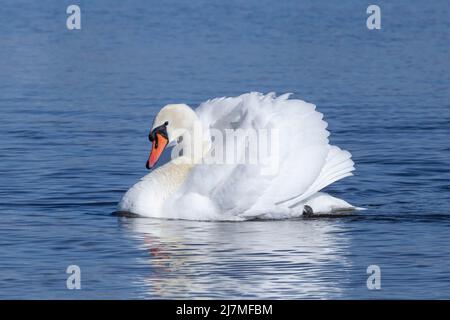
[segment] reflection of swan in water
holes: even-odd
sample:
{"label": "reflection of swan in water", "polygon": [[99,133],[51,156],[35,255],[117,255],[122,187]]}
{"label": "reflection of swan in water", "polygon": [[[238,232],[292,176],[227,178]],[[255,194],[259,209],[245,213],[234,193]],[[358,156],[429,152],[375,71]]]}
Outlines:
{"label": "reflection of swan in water", "polygon": [[148,253],[148,263],[152,273],[138,284],[146,286],[149,297],[158,298],[302,298],[309,297],[321,298],[330,297],[340,297],[340,282],[346,281],[341,272],[349,267],[349,263],[344,254],[347,250],[349,241],[342,232],[336,237],[340,230],[339,224],[333,220],[308,220],[259,221],[242,223],[226,222],[199,222],[137,218],[120,220],[128,231],[142,242],[142,246]]}
{"label": "reflection of swan in water", "polygon": [[[174,143],[177,150],[182,150],[182,155],[149,173],[126,192],[118,206],[118,210],[152,217],[197,220],[242,220],[256,218],[287,218],[300,216],[306,207],[315,212],[328,213],[336,210],[354,208],[349,203],[318,191],[351,174],[354,169],[350,152],[329,144],[327,126],[322,114],[316,111],[314,105],[297,99],[289,99],[289,95],[278,96],[249,93],[238,97],[216,99],[203,103],[195,112],[185,104],[168,105],[161,109],[155,119],[149,137],[152,142],[152,149],[146,168],[154,167],[165,147]],[[262,130],[278,138],[267,141],[271,153],[263,157],[261,150],[255,151],[256,141],[261,142],[265,136],[256,134]],[[235,139],[218,139],[212,132],[220,133],[225,138],[230,132],[242,138],[243,132],[253,132],[256,138],[234,143]],[[260,158],[260,162],[250,163],[244,161],[251,152],[254,158]],[[236,159],[233,163],[214,162],[231,158]],[[216,158],[217,152],[224,155]]]}

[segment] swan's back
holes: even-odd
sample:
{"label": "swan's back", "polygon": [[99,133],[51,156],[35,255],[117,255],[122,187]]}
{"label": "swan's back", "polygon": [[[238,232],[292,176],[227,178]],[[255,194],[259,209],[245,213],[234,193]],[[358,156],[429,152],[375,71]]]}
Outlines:
{"label": "swan's back", "polygon": [[[177,217],[187,218],[183,215],[203,216],[242,217],[256,216],[270,212],[291,216],[301,214],[305,202],[326,186],[351,174],[355,167],[349,152],[329,144],[327,126],[322,114],[316,111],[315,105],[296,99],[289,99],[289,93],[278,97],[273,94],[248,93],[238,97],[209,100],[199,106],[196,111],[202,122],[204,128],[224,131],[226,129],[259,129],[276,130],[279,138],[277,163],[277,170],[264,175],[262,165],[237,164],[197,165],[192,170],[183,186],[167,203],[166,210]],[[242,153],[237,157],[246,157]]]}

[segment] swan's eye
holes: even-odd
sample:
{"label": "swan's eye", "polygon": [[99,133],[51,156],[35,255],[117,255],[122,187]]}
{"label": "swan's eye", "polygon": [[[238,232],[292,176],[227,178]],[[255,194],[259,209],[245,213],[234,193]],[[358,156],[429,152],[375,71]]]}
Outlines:
{"label": "swan's eye", "polygon": [[167,121],[163,124],[153,129],[150,133],[148,137],[150,141],[151,142],[155,141],[157,146],[157,138],[156,134],[158,133],[160,134],[167,139],[168,139],[167,129],[168,121]]}
{"label": "swan's eye", "polygon": [[157,131],[153,130],[149,133],[149,136],[148,137],[150,142],[153,142],[155,140],[156,132]]}

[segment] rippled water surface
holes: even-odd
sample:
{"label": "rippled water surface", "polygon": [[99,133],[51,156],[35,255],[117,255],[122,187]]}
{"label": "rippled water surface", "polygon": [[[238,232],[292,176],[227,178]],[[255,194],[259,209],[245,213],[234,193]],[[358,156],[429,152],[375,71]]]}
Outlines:
{"label": "rippled water surface", "polygon": [[[370,32],[365,26],[367,2],[289,1],[135,1],[131,2],[79,1],[82,12],[82,31],[68,31],[65,26],[67,1],[4,1],[0,15],[0,298],[120,298],[427,298],[450,298],[450,51],[450,12],[447,0],[411,3],[407,1],[378,1],[382,14],[382,30]],[[125,190],[147,172],[144,166],[149,149],[147,135],[152,119],[161,106],[173,102],[184,102],[194,106],[207,99],[227,95],[236,95],[250,91],[294,92],[296,97],[315,103],[328,120],[332,143],[351,151],[357,166],[356,175],[330,186],[327,191],[367,210],[352,217],[282,221],[202,222],[119,217],[111,215]],[[66,267],[75,264],[81,268],[81,290],[66,290]],[[370,264],[381,267],[381,290],[368,290],[366,269]]]}

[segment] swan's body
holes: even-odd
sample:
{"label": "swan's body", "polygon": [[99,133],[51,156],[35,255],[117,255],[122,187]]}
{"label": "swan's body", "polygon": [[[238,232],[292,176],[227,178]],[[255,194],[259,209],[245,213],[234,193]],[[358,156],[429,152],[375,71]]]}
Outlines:
{"label": "swan's body", "polygon": [[[350,204],[319,191],[328,185],[352,174],[354,166],[350,153],[335,146],[329,145],[328,138],[327,123],[322,120],[323,115],[315,110],[315,106],[300,100],[290,99],[288,94],[276,98],[274,94],[263,95],[258,93],[250,93],[233,98],[221,98],[208,101],[199,106],[195,112],[186,105],[168,105],[161,110],[154,121],[153,130],[166,123],[168,143],[178,143],[176,147],[182,147],[183,155],[156,169],[144,177],[126,192],[119,205],[119,210],[150,217],[207,220],[239,220],[253,218],[268,218],[293,217],[301,215],[305,205],[310,205],[314,212],[327,213],[336,210],[353,208]],[[277,166],[276,171],[264,174],[262,164],[205,164],[211,157],[211,140],[210,131],[215,130],[224,132],[229,129],[258,129],[277,130],[279,136]],[[194,134],[195,130],[202,132],[201,136]],[[245,157],[245,152],[236,157]]]}

